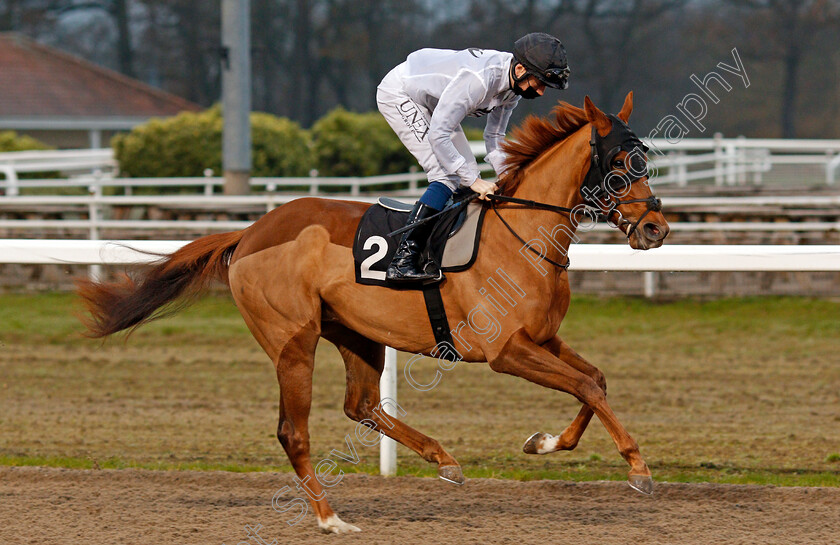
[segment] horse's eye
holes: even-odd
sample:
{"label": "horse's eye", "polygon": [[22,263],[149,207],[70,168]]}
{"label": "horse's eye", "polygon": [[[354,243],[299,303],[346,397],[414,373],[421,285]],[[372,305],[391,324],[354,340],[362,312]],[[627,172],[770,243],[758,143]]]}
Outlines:
{"label": "horse's eye", "polygon": [[623,160],[617,160],[613,162],[613,167],[616,168],[622,168],[624,167],[624,163]]}

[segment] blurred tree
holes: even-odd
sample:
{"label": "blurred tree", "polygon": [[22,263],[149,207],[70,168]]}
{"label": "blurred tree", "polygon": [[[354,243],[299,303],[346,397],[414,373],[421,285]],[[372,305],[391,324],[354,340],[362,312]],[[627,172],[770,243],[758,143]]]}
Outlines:
{"label": "blurred tree", "polygon": [[221,47],[221,25],[220,2],[209,2],[202,0],[154,0],[169,12],[168,27],[173,35],[170,39],[174,38],[168,45],[179,48],[180,54],[177,58],[178,67],[182,72],[181,78],[182,92],[186,98],[203,105],[211,104],[220,97],[221,83],[220,58],[219,54]]}
{"label": "blurred tree", "polygon": [[97,0],[93,1],[83,0],[55,0],[49,3],[49,11],[53,12],[58,18],[76,12],[93,10],[100,11],[108,15],[115,27],[117,36],[116,45],[117,58],[120,72],[131,77],[135,77],[134,62],[134,50],[132,39],[131,24],[129,10],[129,0]]}
{"label": "blurred tree", "polygon": [[387,72],[402,61],[413,49],[429,45],[423,44],[425,12],[419,0],[334,0],[329,3],[326,19],[330,23],[323,25],[321,54],[329,85],[336,96],[343,98],[340,103],[363,110],[375,109],[376,87]]}
{"label": "blurred tree", "polygon": [[585,46],[577,45],[578,53],[585,53],[584,74],[597,85],[593,97],[602,108],[616,109],[622,104],[627,85],[628,77],[637,64],[642,63],[640,51],[650,29],[661,23],[662,18],[670,12],[684,6],[688,0],[629,0],[625,1],[603,0],[573,0],[569,2],[560,2],[556,9],[557,19],[563,18],[571,21],[581,31]]}
{"label": "blurred tree", "polygon": [[[794,138],[797,134],[797,99],[800,92],[802,63],[809,53],[836,53],[840,31],[840,0],[727,0],[733,5],[741,9],[750,20],[753,29],[751,53],[754,58],[781,62],[780,78],[781,96],[779,115],[782,138]],[[826,30],[835,37],[834,51],[825,52],[813,49],[819,35]]]}
{"label": "blurred tree", "polygon": [[17,26],[17,21],[19,17],[20,7],[21,0],[4,0],[0,5],[0,31],[7,31],[14,30]]}
{"label": "blurred tree", "polygon": [[252,103],[255,110],[260,111],[289,114],[282,106],[282,98],[286,96],[287,90],[283,83],[282,70],[288,41],[283,22],[287,17],[287,8],[284,3],[273,0],[251,0],[252,76],[253,94]]}

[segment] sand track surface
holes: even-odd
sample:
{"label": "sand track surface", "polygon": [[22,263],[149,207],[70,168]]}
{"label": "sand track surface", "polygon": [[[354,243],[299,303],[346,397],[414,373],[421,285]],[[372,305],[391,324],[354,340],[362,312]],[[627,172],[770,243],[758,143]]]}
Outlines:
{"label": "sand track surface", "polygon": [[386,478],[357,474],[344,476],[341,484],[329,490],[329,500],[341,518],[362,528],[360,535],[328,536],[320,533],[311,512],[295,526],[285,524],[292,512],[281,514],[271,508],[272,496],[285,486],[291,487],[281,497],[284,503],[299,494],[290,474],[128,470],[76,470],[30,467],[0,467],[0,543],[6,545],[55,543],[70,544],[236,544],[249,541],[246,525],[263,527],[258,532],[265,544],[332,543],[400,544],[428,543],[443,544],[488,543],[639,544],[840,544],[840,489],[702,484],[658,484],[653,497],[642,496],[620,482],[507,481],[491,479],[472,479],[459,488],[436,479],[408,477]]}

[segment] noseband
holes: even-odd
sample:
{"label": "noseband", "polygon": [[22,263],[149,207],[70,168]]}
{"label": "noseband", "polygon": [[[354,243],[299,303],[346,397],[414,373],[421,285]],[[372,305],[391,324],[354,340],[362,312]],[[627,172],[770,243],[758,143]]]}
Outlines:
{"label": "noseband", "polygon": [[[496,202],[517,204],[524,208],[546,210],[570,216],[583,212],[597,220],[604,219],[609,226],[619,229],[627,224],[631,227],[624,233],[629,238],[644,218],[652,211],[661,211],[661,200],[652,195],[644,199],[621,199],[619,195],[628,193],[632,184],[647,178],[647,168],[643,153],[649,150],[620,118],[612,114],[607,114],[613,125],[607,136],[601,137],[593,124],[590,141],[590,168],[580,190],[584,203],[584,210],[566,208],[536,201],[521,199],[499,195],[490,194],[491,207],[503,224],[523,245],[546,261],[559,268],[568,269],[570,262],[567,255],[565,263],[559,263],[545,256],[517,234],[499,213],[496,206]],[[648,203],[645,212],[633,223],[623,217],[618,207],[624,205],[634,203]],[[627,175],[633,174],[634,178],[630,179],[610,168],[612,161],[620,151],[628,151],[629,167]],[[619,179],[623,183],[622,193],[612,183]],[[613,214],[619,215],[614,223],[610,219]]]}

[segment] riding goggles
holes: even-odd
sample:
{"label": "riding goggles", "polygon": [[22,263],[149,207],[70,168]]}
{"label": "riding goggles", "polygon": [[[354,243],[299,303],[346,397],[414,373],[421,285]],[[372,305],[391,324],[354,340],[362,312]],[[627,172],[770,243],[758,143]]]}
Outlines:
{"label": "riding goggles", "polygon": [[556,67],[550,68],[540,73],[538,72],[533,74],[541,81],[549,87],[560,89],[566,89],[568,86],[568,79],[570,75],[570,70],[568,66],[563,67]]}

